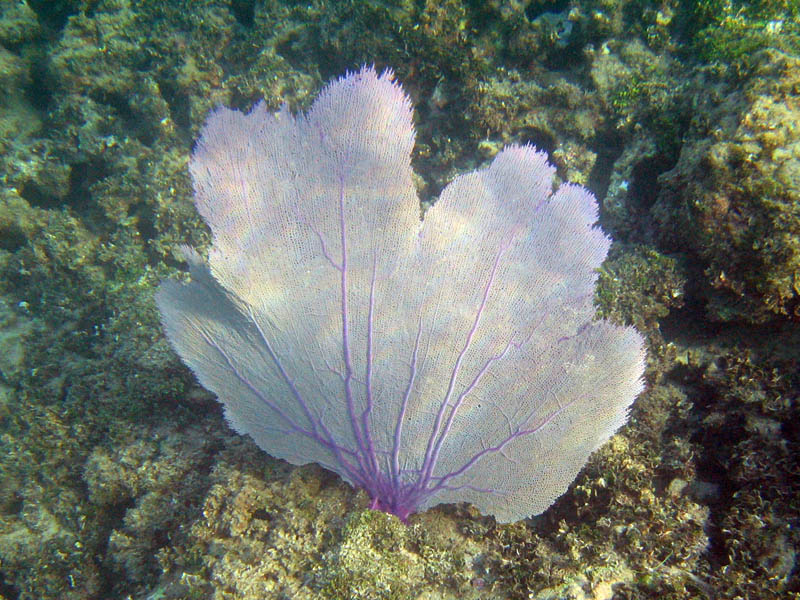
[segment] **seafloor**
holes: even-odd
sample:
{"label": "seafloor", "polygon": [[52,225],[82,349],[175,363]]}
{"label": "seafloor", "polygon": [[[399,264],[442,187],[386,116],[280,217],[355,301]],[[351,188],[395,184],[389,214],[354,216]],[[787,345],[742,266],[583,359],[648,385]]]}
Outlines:
{"label": "seafloor", "polygon": [[[794,0],[490,0],[486,1],[96,0],[0,0],[0,599],[333,598],[771,599],[800,597],[797,557],[800,519],[800,8]],[[368,510],[368,498],[317,466],[295,468],[270,457],[228,428],[213,397],[200,387],[164,340],[152,295],[159,281],[182,269],[179,244],[208,248],[209,233],[195,211],[186,167],[191,147],[210,108],[220,104],[246,109],[263,97],[270,107],[306,108],[326,80],[366,63],[393,68],[416,106],[417,141],[413,161],[424,206],[457,174],[483,164],[508,142],[531,142],[549,153],[561,178],[589,186],[601,201],[601,226],[615,241],[596,290],[599,314],[636,326],[648,338],[647,390],[637,399],[629,424],[594,456],[567,493],[540,517],[502,526],[466,505],[441,506],[411,517],[408,527],[392,516]]]}

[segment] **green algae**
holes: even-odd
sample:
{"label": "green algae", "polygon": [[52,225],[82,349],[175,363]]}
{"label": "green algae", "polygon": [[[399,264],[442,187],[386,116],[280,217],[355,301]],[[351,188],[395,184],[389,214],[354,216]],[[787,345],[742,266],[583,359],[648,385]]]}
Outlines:
{"label": "green algae", "polygon": [[761,0],[744,2],[736,0],[703,0],[699,2],[686,2],[685,7],[693,38],[693,49],[700,59],[729,70],[734,74],[744,72],[752,66],[752,58],[755,53],[766,48],[772,48],[795,54],[800,52],[800,7],[793,0]]}
{"label": "green algae", "polygon": [[648,247],[623,248],[617,246],[612,248],[608,258],[601,269],[595,296],[598,307],[598,315],[616,322],[632,324],[640,331],[656,337],[659,323],[673,311],[682,307],[685,295],[686,275],[674,258],[665,256]]}

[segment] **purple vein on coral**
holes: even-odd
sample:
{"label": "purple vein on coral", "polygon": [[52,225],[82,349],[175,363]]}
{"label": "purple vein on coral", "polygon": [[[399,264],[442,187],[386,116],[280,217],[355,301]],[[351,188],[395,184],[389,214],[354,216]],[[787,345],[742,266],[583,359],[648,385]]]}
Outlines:
{"label": "purple vein on coral", "polygon": [[398,415],[394,435],[394,439],[392,455],[392,476],[396,489],[400,484],[401,471],[399,463],[400,443],[402,436],[403,426],[410,397],[413,387],[417,372],[417,364],[419,345],[422,329],[422,319],[420,315],[417,332],[415,339],[409,371],[409,378]]}
{"label": "purple vein on coral", "polygon": [[431,477],[441,446],[453,420],[457,407],[453,406],[444,432],[441,431],[442,420],[450,403],[463,360],[470,347],[488,302],[488,297],[493,284],[501,258],[510,245],[512,240],[508,240],[498,251],[493,264],[492,269],[486,284],[470,330],[467,335],[465,343],[456,360],[451,373],[447,391],[436,417],[432,433],[429,439],[423,464],[421,477],[417,484],[420,489],[424,489]]}
{"label": "purple vein on coral", "polygon": [[[364,486],[365,481],[357,469],[344,457],[345,453],[353,456],[357,459],[358,455],[352,451],[335,443],[328,432],[329,439],[326,440],[313,431],[308,431],[299,425],[269,400],[264,395],[236,366],[225,350],[216,342],[200,326],[196,329],[209,346],[213,348],[221,355],[227,366],[237,379],[241,382],[264,404],[276,413],[289,425],[290,429],[297,433],[308,437],[327,447],[333,452],[337,459],[350,475]],[[270,349],[270,353],[277,366],[285,376],[285,373]],[[307,409],[306,404],[298,393],[297,398],[301,405]],[[312,417],[311,421],[313,429],[314,421]]]}
{"label": "purple vein on coral", "polygon": [[578,400],[572,400],[546,416],[542,422],[531,428],[525,430],[519,429],[494,446],[484,449],[476,454],[459,469],[438,478],[438,483],[429,492],[434,493],[443,487],[444,482],[453,478],[464,474],[471,468],[481,459],[488,454],[502,451],[504,447],[514,440],[527,435],[532,435],[538,432],[565,410],[575,403]]}
{"label": "purple vein on coral", "polygon": [[365,474],[371,472],[371,460],[369,465],[364,465],[364,460],[369,460],[363,433],[360,428],[355,408],[351,383],[353,376],[353,370],[350,349],[349,328],[348,319],[349,315],[348,304],[348,272],[347,239],[345,212],[345,188],[344,175],[340,173],[339,178],[338,202],[341,252],[340,286],[341,290],[342,352],[344,367],[344,376],[343,381],[346,403],[355,440],[359,449],[359,457],[358,461]]}
{"label": "purple vein on coral", "polygon": [[361,415],[362,426],[366,439],[371,467],[375,474],[379,471],[369,424],[369,417],[373,407],[372,386],[373,348],[373,334],[375,299],[375,285],[376,279],[377,257],[373,254],[372,268],[371,272],[367,328],[366,351],[365,384],[365,407]]}
{"label": "purple vein on coral", "polygon": [[319,419],[319,426],[326,438],[322,438],[317,430],[317,420],[311,412],[309,407],[297,388],[293,379],[289,376],[278,357],[263,330],[253,314],[252,309],[248,307],[248,315],[250,319],[254,324],[268,352],[271,359],[280,373],[281,377],[290,389],[295,399],[311,425],[311,431],[312,437],[321,443],[329,445],[337,456],[337,459],[341,460],[338,454],[343,451],[349,454],[355,454],[352,450],[346,449],[339,446],[334,442],[334,437],[322,421]]}

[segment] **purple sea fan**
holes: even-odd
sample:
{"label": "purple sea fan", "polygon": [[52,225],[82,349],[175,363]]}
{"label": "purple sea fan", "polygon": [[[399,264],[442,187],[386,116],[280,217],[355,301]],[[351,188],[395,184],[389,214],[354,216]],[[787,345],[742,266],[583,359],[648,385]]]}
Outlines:
{"label": "purple sea fan", "polygon": [[187,250],[192,282],[164,281],[156,295],[168,340],[205,387],[217,394],[233,429],[250,435],[262,449],[293,464],[319,463],[370,494],[374,507],[406,519],[412,513],[440,503],[467,501],[504,523],[542,512],[563,493],[593,452],[626,422],[630,405],[641,390],[645,356],[642,338],[635,330],[592,319],[595,270],[606,256],[610,240],[596,227],[597,205],[589,190],[566,183],[553,193],[554,167],[532,146],[509,146],[486,168],[456,177],[421,221],[409,160],[415,138],[410,101],[390,73],[365,68],[327,85],[306,115],[292,116],[286,107],[273,116],[260,104],[247,115],[223,108],[211,114],[190,161],[196,206],[214,233],[207,267],[193,251]]}

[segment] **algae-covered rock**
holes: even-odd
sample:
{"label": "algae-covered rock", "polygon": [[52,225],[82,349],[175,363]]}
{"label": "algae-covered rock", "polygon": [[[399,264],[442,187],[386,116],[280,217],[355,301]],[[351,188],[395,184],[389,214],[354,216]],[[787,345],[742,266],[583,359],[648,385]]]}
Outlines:
{"label": "algae-covered rock", "polygon": [[800,81],[800,59],[768,49],[760,54],[754,72],[741,89],[727,90],[719,102],[699,118],[689,140],[683,147],[678,164],[661,178],[661,190],[653,210],[658,236],[663,246],[687,251],[702,263],[705,276],[702,293],[706,296],[708,313],[715,319],[759,322],[778,316],[800,318],[800,127],[800,101],[795,93]]}
{"label": "algae-covered rock", "polygon": [[329,571],[325,576],[325,590],[330,597],[371,598],[396,598],[413,596],[412,590],[419,588],[424,580],[425,566],[420,556],[409,550],[410,535],[403,523],[389,515],[364,509],[349,516],[342,532],[342,539],[333,550],[326,554],[325,559]]}

